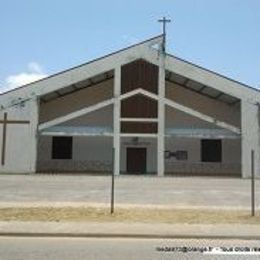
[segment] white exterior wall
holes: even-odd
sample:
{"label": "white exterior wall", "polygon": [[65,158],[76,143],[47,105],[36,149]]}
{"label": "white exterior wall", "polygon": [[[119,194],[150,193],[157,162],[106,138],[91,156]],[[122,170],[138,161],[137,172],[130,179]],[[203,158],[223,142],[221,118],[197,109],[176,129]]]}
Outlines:
{"label": "white exterior wall", "polygon": [[222,163],[201,162],[201,143],[200,139],[184,138],[180,138],[176,139],[172,138],[166,138],[166,149],[173,152],[179,150],[184,150],[188,152],[188,161],[178,161],[173,157],[165,160],[165,167],[167,173],[178,173],[199,174],[203,173],[208,174],[222,174],[227,175],[231,174],[240,175],[241,173],[241,167],[240,163],[241,159],[241,143],[239,139],[232,139],[228,140],[226,139],[222,140]]}
{"label": "white exterior wall", "polygon": [[41,136],[39,140],[38,151],[38,171],[41,172],[93,172],[107,172],[111,171],[112,167],[112,138],[106,137],[73,137],[72,159],[52,159],[52,136]]}
{"label": "white exterior wall", "polygon": [[[65,171],[96,172],[111,171],[112,163],[112,138],[106,137],[73,137],[73,160],[56,160],[51,159],[51,148],[52,138],[48,136],[41,136],[39,142],[38,171],[47,171],[52,172]],[[177,150],[188,150],[188,160],[183,162],[177,161],[173,158],[165,160],[165,173],[194,173],[225,174],[240,174],[240,140],[222,140],[222,151],[223,159],[222,163],[201,163],[200,152],[200,140],[196,139],[183,138],[181,139],[166,138],[166,150],[176,151]],[[143,147],[147,149],[147,173],[155,173],[157,169],[157,145],[156,138],[139,138],[139,145],[131,144],[131,138],[121,138],[120,161],[120,172],[126,172],[126,160],[127,156],[126,151],[128,147]]]}
{"label": "white exterior wall", "polygon": [[[38,103],[36,99],[32,99],[21,105],[13,106],[5,110],[0,111],[0,117],[2,120],[6,111],[8,114],[8,120],[29,120],[31,124],[7,124],[6,145],[5,160],[5,164],[2,166],[0,163],[0,172],[11,173],[28,173],[35,172],[36,165],[37,151],[37,137],[38,111]],[[1,123],[0,125],[0,148],[1,146],[0,154],[2,151],[2,141],[3,128]]]}
{"label": "white exterior wall", "polygon": [[[49,172],[86,172],[109,172],[112,168],[112,157],[113,137],[73,137],[73,156],[72,160],[51,159],[52,151],[52,136],[41,136],[39,140],[38,151],[38,171]],[[142,147],[147,149],[147,173],[155,173],[157,169],[157,142],[156,138],[139,138],[139,144],[131,144],[132,138],[125,138],[121,138],[120,161],[120,172],[126,172],[126,160],[127,156],[126,151],[128,147]]]}

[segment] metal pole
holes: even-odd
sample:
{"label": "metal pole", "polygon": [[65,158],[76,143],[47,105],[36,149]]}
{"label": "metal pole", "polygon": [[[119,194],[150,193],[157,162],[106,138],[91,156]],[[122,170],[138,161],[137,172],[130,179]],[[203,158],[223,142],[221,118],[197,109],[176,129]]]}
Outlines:
{"label": "metal pole", "polygon": [[254,150],[251,150],[251,215],[252,217],[255,216],[255,174],[254,159],[255,155],[254,154]]}
{"label": "metal pole", "polygon": [[115,155],[114,157],[115,152],[115,148],[113,148],[112,153],[112,166],[111,181],[111,206],[110,213],[113,214],[114,212],[114,176],[115,178],[114,169],[115,169],[114,165],[114,161]]}

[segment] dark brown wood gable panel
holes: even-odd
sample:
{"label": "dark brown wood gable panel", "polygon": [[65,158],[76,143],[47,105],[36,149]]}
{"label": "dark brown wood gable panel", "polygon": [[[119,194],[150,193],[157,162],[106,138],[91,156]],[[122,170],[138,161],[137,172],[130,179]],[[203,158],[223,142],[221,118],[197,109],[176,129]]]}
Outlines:
{"label": "dark brown wood gable panel", "polygon": [[126,93],[133,90],[138,88],[142,88],[153,93],[157,94],[158,92],[158,75],[159,71],[157,66],[146,61],[144,60],[140,59],[122,66],[121,71],[121,89],[122,93]]}
{"label": "dark brown wood gable panel", "polygon": [[157,106],[157,101],[146,97],[142,95],[136,95],[134,96],[124,100],[122,100],[121,105],[121,117],[125,118],[129,117],[134,118],[157,118],[158,111]]}
{"label": "dark brown wood gable panel", "polygon": [[121,132],[124,133],[157,133],[157,123],[153,123],[147,122],[149,123],[135,122],[121,122]]}

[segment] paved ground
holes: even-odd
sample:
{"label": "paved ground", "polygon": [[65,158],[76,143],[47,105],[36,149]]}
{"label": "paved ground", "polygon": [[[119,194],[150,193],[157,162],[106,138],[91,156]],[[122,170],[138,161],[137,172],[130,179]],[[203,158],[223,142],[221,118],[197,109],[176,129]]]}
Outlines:
{"label": "paved ground", "polygon": [[80,222],[62,221],[58,222],[54,221],[49,222],[33,221],[0,221],[0,236],[38,236],[67,237],[117,237],[162,238],[229,238],[260,239],[260,225],[256,224],[197,224],[177,223],[173,224],[161,223],[122,222]]}
{"label": "paved ground", "polygon": [[[115,203],[120,204],[163,205],[175,207],[219,207],[250,208],[250,180],[235,178],[195,177],[167,177],[145,176],[120,176],[115,179]],[[66,175],[0,175],[0,189],[1,193],[0,200],[0,206],[6,203],[28,203],[32,202],[39,203],[53,203],[57,202],[70,203],[104,203],[106,204],[110,202],[110,177],[104,176]],[[260,180],[256,181],[256,202],[257,208],[260,208]]]}
{"label": "paved ground", "polygon": [[88,238],[15,238],[0,238],[0,259],[11,260],[34,260],[51,259],[74,260],[111,259],[115,260],[120,259],[140,259],[144,260],[149,259],[214,259],[237,259],[259,259],[260,255],[255,256],[249,255],[232,255],[207,255],[199,252],[195,253],[176,253],[164,251],[177,247],[182,250],[186,247],[190,248],[193,247],[199,248],[208,247],[219,247],[232,248],[238,247],[241,249],[245,247],[253,248],[254,247],[259,247],[259,241],[233,240],[201,240],[189,239],[185,240],[175,239],[168,240],[154,239],[122,239],[118,238],[114,239]]}

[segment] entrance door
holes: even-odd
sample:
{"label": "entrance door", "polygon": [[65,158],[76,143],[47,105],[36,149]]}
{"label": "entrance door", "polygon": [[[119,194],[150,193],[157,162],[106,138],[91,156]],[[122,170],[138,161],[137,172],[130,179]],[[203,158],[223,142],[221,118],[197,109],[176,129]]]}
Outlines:
{"label": "entrance door", "polygon": [[127,148],[127,172],[130,173],[146,173],[146,167],[147,153],[146,148]]}

